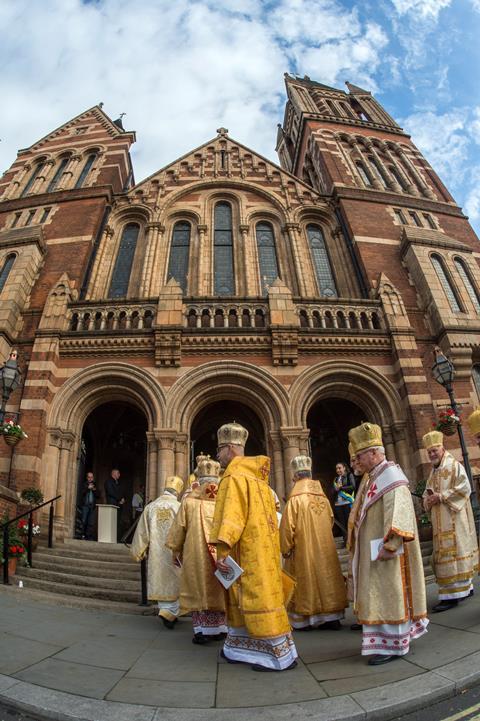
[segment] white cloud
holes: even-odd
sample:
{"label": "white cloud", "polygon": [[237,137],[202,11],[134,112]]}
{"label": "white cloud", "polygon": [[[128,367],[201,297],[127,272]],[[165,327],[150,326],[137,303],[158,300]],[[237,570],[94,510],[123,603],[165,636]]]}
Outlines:
{"label": "white cloud", "polygon": [[452,0],[391,0],[397,12],[401,15],[408,13],[414,14],[424,19],[432,20],[436,21],[442,9],[446,8],[450,5]]}
{"label": "white cloud", "polygon": [[471,222],[480,221],[480,166],[475,166],[470,173],[470,189],[467,195],[465,203],[465,210],[470,219]]}
{"label": "white cloud", "polygon": [[305,73],[327,84],[342,85],[345,79],[375,88],[372,75],[388,38],[377,24],[360,22],[356,12],[345,10],[337,0],[280,0],[275,4],[250,0],[142,0],[141,4],[125,0],[100,0],[86,3],[81,0],[45,0],[41,4],[22,0],[0,1],[0,27],[9,27],[0,44],[2,115],[0,166],[5,170],[14,159],[17,149],[26,146],[89,107],[103,100],[105,111],[114,118],[126,111],[125,128],[137,130],[137,143],[133,148],[135,173],[138,180],[213,136],[220,125],[228,127],[232,136],[275,160],[276,123],[283,119],[283,72]]}

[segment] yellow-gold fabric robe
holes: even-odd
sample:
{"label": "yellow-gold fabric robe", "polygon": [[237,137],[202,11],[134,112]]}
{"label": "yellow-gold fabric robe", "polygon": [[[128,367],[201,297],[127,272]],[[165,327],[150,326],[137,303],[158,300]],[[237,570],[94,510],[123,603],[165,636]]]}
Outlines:
{"label": "yellow-gold fabric robe", "polygon": [[147,575],[147,595],[149,600],[173,602],[178,600],[179,594],[180,573],[178,568],[174,566],[172,552],[165,545],[170,528],[179,509],[180,504],[174,495],[166,492],[164,494],[146,506],[141,516],[137,526],[130,550],[135,560],[140,561],[148,554]]}
{"label": "yellow-gold fabric robe", "polygon": [[341,570],[335,543],[332,532],[333,516],[331,506],[322,489],[320,482],[312,479],[303,479],[296,482],[285,507],[280,526],[280,541],[282,554],[286,557],[284,563],[285,570],[295,577],[297,585],[292,599],[288,607],[289,612],[306,616],[342,614],[347,605],[345,582]]}
{"label": "yellow-gold fabric robe", "polygon": [[235,628],[245,627],[251,637],[268,639],[290,633],[290,625],[284,604],[281,574],[279,537],[275,504],[268,482],[270,462],[266,456],[251,457],[235,457],[227,467],[220,483],[215,508],[213,526],[210,542],[216,544],[218,558],[229,554],[245,571],[227,592],[227,618],[229,626]]}
{"label": "yellow-gold fabric robe", "polygon": [[432,470],[426,485],[424,497],[428,494],[428,490],[440,494],[441,502],[432,506],[430,511],[433,530],[433,566],[439,590],[439,598],[460,598],[469,594],[472,580],[478,569],[478,547],[474,520],[470,500],[471,486],[463,466],[446,450],[438,467]]}
{"label": "yellow-gold fabric robe", "polygon": [[182,570],[180,584],[180,613],[184,614],[194,611],[225,611],[225,590],[214,575],[215,565],[215,547],[209,547],[209,539],[212,529],[218,483],[205,483],[182,500],[180,509],[170,530],[166,544],[172,551],[175,556],[180,556],[182,563]]}

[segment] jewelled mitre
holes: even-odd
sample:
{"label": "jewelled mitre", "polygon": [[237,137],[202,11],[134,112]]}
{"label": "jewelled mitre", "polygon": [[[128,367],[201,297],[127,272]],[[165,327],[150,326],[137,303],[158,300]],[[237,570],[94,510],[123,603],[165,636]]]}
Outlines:
{"label": "jewelled mitre", "polygon": [[349,432],[348,437],[352,447],[353,455],[372,447],[383,446],[381,426],[366,422],[358,426],[353,428]]}
{"label": "jewelled mitre", "polygon": [[220,427],[217,432],[218,446],[227,445],[227,444],[238,445],[244,447],[249,435],[247,430],[239,424],[234,421],[233,423],[225,424]]}
{"label": "jewelled mitre", "polygon": [[196,466],[193,472],[193,473],[197,478],[198,476],[198,468],[200,461],[211,457],[208,455],[204,454],[203,450],[199,455],[196,456]]}
{"label": "jewelled mitre", "polygon": [[178,495],[183,491],[184,484],[183,480],[177,476],[170,476],[166,478],[165,484],[165,488],[175,490]]}
{"label": "jewelled mitre", "polygon": [[219,463],[212,459],[208,456],[204,456],[198,463],[198,480],[200,481],[206,477],[218,480],[219,475],[221,467]]}
{"label": "jewelled mitre", "polygon": [[307,471],[311,474],[312,464],[312,459],[308,456],[301,455],[294,457],[291,461],[291,467],[294,474],[298,472]]}
{"label": "jewelled mitre", "polygon": [[424,448],[428,450],[430,448],[434,446],[443,446],[443,439],[444,437],[442,432],[434,430],[424,435],[422,439]]}
{"label": "jewelled mitre", "polygon": [[474,435],[480,434],[480,408],[478,408],[468,417],[467,422],[471,433]]}

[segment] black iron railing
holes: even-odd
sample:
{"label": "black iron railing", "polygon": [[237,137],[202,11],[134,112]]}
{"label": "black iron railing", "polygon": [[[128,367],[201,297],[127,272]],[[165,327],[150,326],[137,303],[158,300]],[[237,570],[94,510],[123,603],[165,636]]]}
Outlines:
{"label": "black iron railing", "polygon": [[62,497],[59,495],[48,501],[38,505],[19,515],[12,519],[0,524],[3,534],[3,584],[9,584],[8,558],[9,538],[9,526],[14,523],[27,516],[29,517],[27,535],[27,561],[30,567],[33,567],[32,557],[33,521],[33,513],[41,508],[50,504],[49,514],[48,537],[48,547],[53,548],[53,532],[54,502]]}
{"label": "black iron railing", "polygon": [[[143,558],[140,563],[141,573],[141,599],[139,605],[142,606],[147,606],[149,605],[147,597],[147,559]],[[137,526],[141,516],[138,516],[133,523],[120,539],[120,540],[126,547],[130,547]]]}

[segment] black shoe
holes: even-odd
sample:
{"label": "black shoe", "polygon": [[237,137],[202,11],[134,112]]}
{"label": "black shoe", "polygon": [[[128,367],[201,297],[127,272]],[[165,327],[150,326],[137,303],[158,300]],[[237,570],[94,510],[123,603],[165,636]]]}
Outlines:
{"label": "black shoe", "polygon": [[192,643],[195,644],[199,645],[203,645],[207,644],[210,639],[206,637],[203,633],[199,632],[200,633],[195,633],[192,639]]}
{"label": "black shoe", "polygon": [[371,657],[368,661],[368,665],[373,666],[382,665],[394,661],[400,657],[396,655],[382,655],[378,654]]}
{"label": "black shoe", "polygon": [[363,630],[363,626],[361,624],[357,623],[354,623],[350,625],[350,630],[355,631],[361,631]]}
{"label": "black shoe", "polygon": [[269,668],[262,666],[258,664],[253,664],[251,667],[252,670],[258,672],[278,672],[285,671],[293,669],[297,666],[297,661],[294,660],[289,666],[284,669],[277,669]]}
{"label": "black shoe", "polygon": [[444,600],[439,603],[432,608],[432,612],[437,613],[443,612],[453,608],[458,605],[458,599],[451,599],[449,600]]}
{"label": "black shoe", "polygon": [[230,664],[239,664],[243,662],[235,660],[230,659],[227,657],[222,649],[220,652],[220,656]]}
{"label": "black shoe", "polygon": [[219,633],[217,634],[211,635],[207,637],[206,637],[209,642],[211,640],[218,641],[226,639],[227,633]]}
{"label": "black shoe", "polygon": [[172,630],[174,629],[175,624],[177,620],[171,621],[162,616],[160,616],[161,619],[163,624],[167,629]]}
{"label": "black shoe", "polygon": [[334,630],[336,631],[341,630],[342,626],[341,622],[337,619],[338,620],[334,620],[326,622],[316,627],[318,631],[319,630]]}
{"label": "black shoe", "polygon": [[461,602],[466,600],[474,595],[474,589],[471,589],[468,595],[457,600],[460,602]]}

